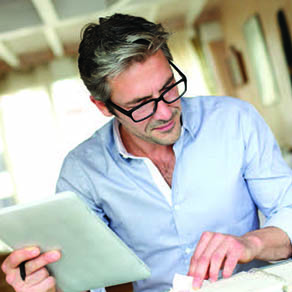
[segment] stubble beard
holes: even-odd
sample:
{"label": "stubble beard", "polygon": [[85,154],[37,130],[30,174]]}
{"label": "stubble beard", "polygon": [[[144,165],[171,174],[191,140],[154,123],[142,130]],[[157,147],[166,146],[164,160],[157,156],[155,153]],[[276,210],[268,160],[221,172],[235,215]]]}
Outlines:
{"label": "stubble beard", "polygon": [[[181,112],[180,107],[176,107],[178,108],[174,108],[171,118],[168,120],[162,120],[150,121],[146,126],[144,132],[137,131],[133,131],[133,127],[130,127],[119,118],[118,119],[123,127],[126,131],[126,133],[130,134],[146,142],[153,144],[165,146],[173,145],[177,141],[180,136],[181,132]],[[175,121],[173,127],[167,131],[165,131],[157,136],[157,133],[159,133],[159,130],[155,130],[155,128],[165,125],[171,121]]]}
{"label": "stubble beard", "polygon": [[[166,121],[167,120],[158,120],[151,122],[146,126],[144,140],[151,143],[166,146],[174,144],[178,139],[180,136],[181,131],[181,127],[180,118],[181,112],[179,108],[175,108],[170,119]],[[164,132],[157,136],[158,130],[155,129],[162,126],[170,122],[170,121],[174,121],[174,124],[172,128],[167,131]]]}

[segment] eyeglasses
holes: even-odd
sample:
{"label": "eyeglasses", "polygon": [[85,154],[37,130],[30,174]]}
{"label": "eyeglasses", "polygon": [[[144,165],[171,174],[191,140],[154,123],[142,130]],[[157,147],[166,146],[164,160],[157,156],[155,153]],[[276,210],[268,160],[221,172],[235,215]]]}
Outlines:
{"label": "eyeglasses", "polygon": [[163,91],[161,95],[157,98],[150,99],[136,106],[129,110],[126,110],[117,105],[110,100],[107,101],[107,103],[120,112],[129,117],[135,122],[140,122],[152,116],[156,112],[158,103],[162,100],[167,104],[173,103],[182,97],[185,93],[187,89],[187,80],[186,76],[182,73],[176,65],[169,61],[171,67],[175,69],[176,72],[180,75],[181,79],[170,85]]}

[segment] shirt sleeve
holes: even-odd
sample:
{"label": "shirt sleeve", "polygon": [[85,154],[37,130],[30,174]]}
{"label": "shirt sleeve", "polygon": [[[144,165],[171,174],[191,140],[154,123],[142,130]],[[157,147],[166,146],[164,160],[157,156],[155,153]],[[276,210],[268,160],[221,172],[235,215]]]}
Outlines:
{"label": "shirt sleeve", "polygon": [[243,173],[250,193],[255,203],[266,218],[264,226],[273,226],[281,229],[286,232],[292,243],[292,171],[282,157],[280,149],[270,129],[263,119],[251,105],[246,119],[242,125],[245,144],[245,155],[244,159],[245,163]]}
{"label": "shirt sleeve", "polygon": [[[67,191],[71,191],[78,195],[108,226],[108,221],[102,209],[96,203],[92,196],[93,189],[90,181],[85,171],[82,167],[78,160],[74,155],[75,154],[70,153],[65,159],[58,179],[56,189],[56,193]],[[89,291],[93,292],[105,292],[107,291],[103,288],[95,289]]]}
{"label": "shirt sleeve", "polygon": [[109,224],[108,220],[103,210],[100,205],[97,201],[97,197],[92,197],[97,191],[94,185],[91,181],[85,170],[77,157],[75,157],[74,153],[70,153],[65,159],[63,163],[57,183],[56,188],[56,193],[67,191],[72,191],[82,199],[96,215],[98,215],[108,226]]}
{"label": "shirt sleeve", "polygon": [[98,289],[90,290],[90,292],[105,292],[107,291],[103,288]]}

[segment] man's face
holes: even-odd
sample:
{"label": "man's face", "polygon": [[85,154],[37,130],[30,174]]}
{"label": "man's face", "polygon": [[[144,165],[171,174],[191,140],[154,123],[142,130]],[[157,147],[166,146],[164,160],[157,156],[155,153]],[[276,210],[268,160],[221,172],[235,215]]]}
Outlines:
{"label": "man's face", "polygon": [[[151,56],[144,63],[135,62],[125,71],[109,81],[112,92],[111,101],[124,109],[129,110],[135,106],[152,98],[158,98],[163,91],[162,89],[175,82],[171,68],[167,60],[161,51]],[[121,124],[121,134],[123,139],[127,139],[127,142],[132,139],[133,141],[151,143],[162,145],[171,145],[180,137],[181,125],[180,121],[181,109],[180,100],[168,105],[161,100],[157,106],[157,110],[154,115],[143,121],[136,123],[130,118],[115,110],[117,118]]]}

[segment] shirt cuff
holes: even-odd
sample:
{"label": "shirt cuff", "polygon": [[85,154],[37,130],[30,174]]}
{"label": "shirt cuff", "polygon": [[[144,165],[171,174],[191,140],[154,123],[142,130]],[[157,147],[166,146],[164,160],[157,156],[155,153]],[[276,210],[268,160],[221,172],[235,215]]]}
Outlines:
{"label": "shirt cuff", "polygon": [[274,214],[269,218],[266,221],[263,225],[263,227],[275,227],[279,228],[285,232],[288,236],[290,239],[291,245],[292,243],[292,223],[291,225],[292,219],[292,208],[289,208],[287,207],[282,209],[279,212]]}

